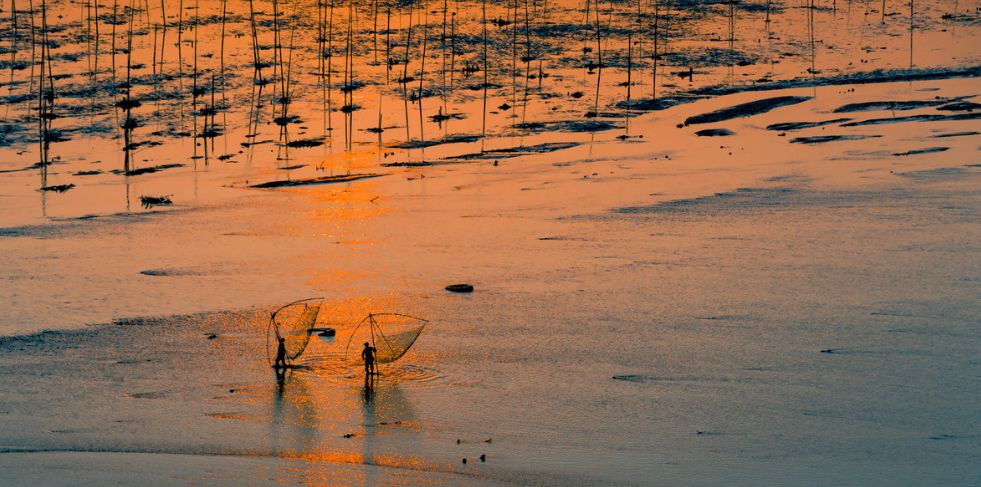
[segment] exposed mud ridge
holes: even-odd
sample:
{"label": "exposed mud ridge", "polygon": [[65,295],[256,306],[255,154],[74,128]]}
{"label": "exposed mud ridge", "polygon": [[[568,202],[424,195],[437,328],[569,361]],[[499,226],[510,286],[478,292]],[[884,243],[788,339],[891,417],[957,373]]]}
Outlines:
{"label": "exposed mud ridge", "polygon": [[777,108],[790,105],[798,104],[811,99],[811,97],[801,96],[778,96],[745,103],[690,117],[685,120],[684,125],[712,123],[738,118],[742,118],[765,113]]}
{"label": "exposed mud ridge", "polygon": [[768,125],[765,129],[775,131],[793,131],[806,129],[847,122],[853,119],[848,118],[837,118],[828,120],[812,122],[785,122]]}
{"label": "exposed mud ridge", "polygon": [[384,176],[383,174],[371,173],[364,173],[362,174],[354,174],[330,176],[324,176],[312,178],[289,180],[272,181],[247,185],[247,187],[262,189],[292,187],[313,185],[332,184],[348,182]]}
{"label": "exposed mud ridge", "polygon": [[882,135],[823,135],[819,136],[798,137],[790,140],[790,143],[809,144],[816,144],[837,141],[847,141],[860,140],[872,138],[878,138]]}

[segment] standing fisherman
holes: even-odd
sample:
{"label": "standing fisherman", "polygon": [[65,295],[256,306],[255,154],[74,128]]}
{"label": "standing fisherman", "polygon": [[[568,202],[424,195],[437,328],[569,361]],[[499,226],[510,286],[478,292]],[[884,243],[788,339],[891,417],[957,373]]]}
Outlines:
{"label": "standing fisherman", "polygon": [[367,377],[373,374],[377,376],[377,372],[375,366],[375,355],[376,349],[369,344],[369,342],[364,342],[364,348],[361,355],[364,361],[365,373],[366,377]]}
{"label": "standing fisherman", "polygon": [[281,370],[285,370],[287,367],[286,359],[286,355],[285,338],[281,337],[278,340],[278,345],[276,357],[274,364],[274,368],[278,371]]}

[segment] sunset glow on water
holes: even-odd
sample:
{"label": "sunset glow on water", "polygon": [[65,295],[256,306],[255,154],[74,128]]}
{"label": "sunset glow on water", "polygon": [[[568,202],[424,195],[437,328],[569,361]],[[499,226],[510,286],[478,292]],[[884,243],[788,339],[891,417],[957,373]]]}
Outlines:
{"label": "sunset glow on water", "polygon": [[[0,388],[0,485],[977,485],[978,478],[979,259],[979,5],[975,2],[740,1],[420,2],[10,0],[0,4]],[[374,346],[378,375],[365,376],[363,344]],[[274,368],[281,336],[288,368]]]}

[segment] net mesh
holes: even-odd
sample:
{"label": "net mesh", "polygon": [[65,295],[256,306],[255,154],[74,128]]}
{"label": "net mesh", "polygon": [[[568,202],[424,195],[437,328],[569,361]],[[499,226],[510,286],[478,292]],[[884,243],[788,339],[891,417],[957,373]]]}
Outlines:
{"label": "net mesh", "polygon": [[394,334],[377,334],[375,339],[376,357],[376,361],[383,364],[392,362],[400,358],[406,353],[422,332],[425,324]]}
{"label": "net mesh", "polygon": [[[310,331],[315,325],[320,309],[320,302],[316,303],[295,303],[278,310],[272,320],[276,338],[285,338],[286,358],[291,361],[296,359],[304,352],[310,339]],[[272,357],[276,355],[277,342],[272,344]]]}
{"label": "net mesh", "polygon": [[[391,313],[370,314],[349,334],[347,352],[356,363],[363,363],[361,343],[370,343],[375,349],[375,361],[379,364],[391,363],[401,358],[415,342],[423,331],[427,323],[423,320],[409,316]],[[352,348],[351,343],[357,344]]]}

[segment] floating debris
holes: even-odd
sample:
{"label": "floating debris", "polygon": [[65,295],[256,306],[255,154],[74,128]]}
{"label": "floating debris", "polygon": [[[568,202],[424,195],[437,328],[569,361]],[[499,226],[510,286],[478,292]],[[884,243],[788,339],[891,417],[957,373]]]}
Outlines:
{"label": "floating debris", "polygon": [[75,187],[73,183],[57,185],[44,186],[40,188],[40,191],[49,192],[54,192],[63,193]]}
{"label": "floating debris", "polygon": [[140,198],[142,206],[148,209],[154,206],[167,206],[172,205],[172,201],[170,195],[164,196],[150,196],[142,195]]}

